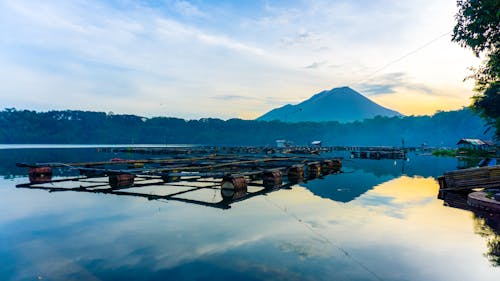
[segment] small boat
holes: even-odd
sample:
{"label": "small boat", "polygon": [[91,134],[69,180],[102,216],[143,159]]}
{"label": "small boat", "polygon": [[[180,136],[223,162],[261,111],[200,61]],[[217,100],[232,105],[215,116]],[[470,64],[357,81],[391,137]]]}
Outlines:
{"label": "small boat", "polygon": [[484,158],[478,163],[478,167],[495,166],[496,166],[498,162],[496,158]]}

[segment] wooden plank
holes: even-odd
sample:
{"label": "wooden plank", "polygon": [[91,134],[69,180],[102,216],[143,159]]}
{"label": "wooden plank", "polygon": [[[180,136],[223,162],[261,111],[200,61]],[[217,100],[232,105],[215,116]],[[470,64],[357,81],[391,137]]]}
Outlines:
{"label": "wooden plank", "polygon": [[496,187],[500,186],[500,166],[490,166],[488,167],[472,168],[460,170],[452,171],[448,172],[443,175],[445,184],[447,189],[468,189],[484,187],[484,188],[491,187]]}

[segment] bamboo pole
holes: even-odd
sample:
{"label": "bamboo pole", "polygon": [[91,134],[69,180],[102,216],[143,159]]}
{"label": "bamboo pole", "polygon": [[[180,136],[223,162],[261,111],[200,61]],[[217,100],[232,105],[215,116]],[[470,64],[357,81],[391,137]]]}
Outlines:
{"label": "bamboo pole", "polygon": [[38,167],[42,166],[57,167],[73,167],[86,166],[88,167],[93,166],[108,165],[131,164],[140,163],[144,164],[149,163],[159,163],[157,164],[189,161],[193,161],[222,158],[223,159],[228,157],[221,155],[217,156],[206,156],[202,157],[182,158],[176,158],[154,159],[122,160],[118,161],[111,161],[89,162],[83,162],[61,163],[56,162],[42,163],[16,163],[16,166],[21,167]]}

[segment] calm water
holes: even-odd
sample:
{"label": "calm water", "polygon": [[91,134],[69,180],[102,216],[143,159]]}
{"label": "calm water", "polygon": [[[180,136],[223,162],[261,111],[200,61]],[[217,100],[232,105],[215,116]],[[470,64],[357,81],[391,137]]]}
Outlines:
{"label": "calm water", "polygon": [[[0,280],[308,280],[500,280],[500,253],[499,219],[493,216],[475,214],[469,211],[445,206],[443,201],[436,199],[438,187],[435,177],[457,166],[456,159],[412,155],[409,162],[389,160],[348,160],[344,162],[344,173],[301,184],[236,203],[226,210],[175,201],[149,201],[143,198],[68,191],[62,192],[17,188],[15,184],[27,182],[26,170],[14,167],[15,162],[28,162],[106,160],[113,157],[144,158],[140,155],[128,155],[97,152],[95,148],[33,149],[0,149],[0,269]],[[184,197],[211,202],[221,199],[219,192],[205,190]],[[174,187],[145,187],[144,192],[171,192]]]}

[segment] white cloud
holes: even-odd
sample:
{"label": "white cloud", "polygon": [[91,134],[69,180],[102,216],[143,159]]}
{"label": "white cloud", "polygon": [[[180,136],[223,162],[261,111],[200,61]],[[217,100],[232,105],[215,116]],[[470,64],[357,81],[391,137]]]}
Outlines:
{"label": "white cloud", "polygon": [[[314,0],[285,5],[256,6],[252,12],[224,6],[217,7],[201,2],[197,5],[187,1],[172,1],[160,8],[122,2],[116,6],[95,1],[83,2],[33,2],[20,0],[0,2],[0,48],[1,72],[9,75],[0,77],[0,97],[3,104],[50,109],[51,104],[35,97],[42,94],[60,102],[63,108],[70,89],[75,100],[87,100],[87,103],[67,104],[68,109],[86,105],[86,109],[101,110],[103,102],[91,102],[105,97],[115,112],[137,113],[141,115],[170,113],[186,118],[211,116],[228,118],[243,115],[259,115],[272,108],[267,97],[274,97],[278,100],[295,100],[335,86],[365,83],[380,84],[381,81],[363,81],[375,70],[445,31],[453,25],[454,3],[427,0],[419,2],[420,9],[416,10],[414,2],[388,1],[367,1],[359,2]],[[468,89],[461,82],[471,61],[466,52],[445,38],[380,72],[381,76],[391,73],[407,73],[412,85],[421,85],[432,90],[452,84],[453,93]],[[229,99],[216,101],[210,97],[230,95],[255,97],[254,101]],[[13,94],[5,98],[6,92]]]}
{"label": "white cloud", "polygon": [[185,16],[192,17],[208,18],[208,15],[200,10],[200,9],[191,3],[187,1],[179,0],[181,1],[175,1],[174,4],[176,11]]}

